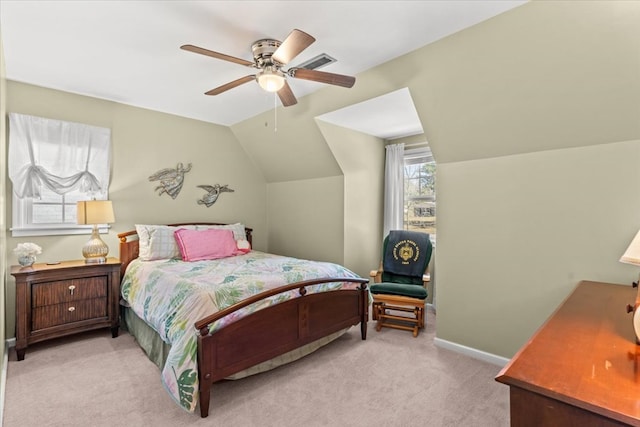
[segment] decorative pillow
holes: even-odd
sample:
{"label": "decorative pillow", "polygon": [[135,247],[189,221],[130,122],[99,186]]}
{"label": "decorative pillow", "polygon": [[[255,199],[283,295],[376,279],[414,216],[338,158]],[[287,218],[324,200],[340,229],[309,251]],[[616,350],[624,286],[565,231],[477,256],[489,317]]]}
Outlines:
{"label": "decorative pillow", "polygon": [[236,224],[220,225],[204,225],[206,224],[197,225],[196,228],[197,230],[216,229],[225,229],[232,230],[235,240],[246,240],[246,235],[245,226],[241,223],[234,223]]}
{"label": "decorative pillow", "polygon": [[175,240],[184,261],[193,261],[217,259],[237,255],[242,252],[239,251],[232,231],[227,229],[212,229],[198,230],[180,229],[175,232]]}
{"label": "decorative pillow", "polygon": [[244,239],[240,239],[242,240],[236,240],[237,248],[239,252],[243,253],[247,253],[251,251],[251,246],[248,240]]}
{"label": "decorative pillow", "polygon": [[178,227],[162,225],[141,225],[137,224],[135,225],[139,240],[139,258],[144,261],[180,258],[181,255],[174,236],[175,231],[181,228],[190,229],[195,229],[195,226],[190,226]]}

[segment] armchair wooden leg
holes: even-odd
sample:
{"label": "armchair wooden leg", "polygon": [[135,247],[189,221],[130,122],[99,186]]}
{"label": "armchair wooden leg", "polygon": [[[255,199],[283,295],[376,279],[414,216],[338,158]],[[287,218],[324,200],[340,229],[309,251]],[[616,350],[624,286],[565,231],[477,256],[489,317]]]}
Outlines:
{"label": "armchair wooden leg", "polygon": [[[377,322],[375,327],[378,332],[384,327],[406,330],[412,332],[413,336],[417,337],[420,330],[425,328],[425,307],[419,304],[407,306],[388,304],[382,301],[374,301],[372,304],[372,319]],[[395,311],[410,313],[414,316],[403,316]]]}
{"label": "armchair wooden leg", "polygon": [[418,321],[418,327],[422,329],[425,325],[424,324],[424,308],[422,307],[416,307],[416,312],[415,314]]}

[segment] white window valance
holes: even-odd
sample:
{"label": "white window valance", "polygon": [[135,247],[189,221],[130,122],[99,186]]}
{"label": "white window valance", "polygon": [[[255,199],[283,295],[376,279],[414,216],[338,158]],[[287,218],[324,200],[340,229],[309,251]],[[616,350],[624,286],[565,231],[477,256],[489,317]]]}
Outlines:
{"label": "white window valance", "polygon": [[8,173],[13,185],[13,190],[19,198],[40,198],[41,188],[46,187],[58,194],[64,194],[73,190],[80,190],[98,198],[105,196],[108,188],[110,169],[110,129],[14,113],[9,113],[9,140]]}

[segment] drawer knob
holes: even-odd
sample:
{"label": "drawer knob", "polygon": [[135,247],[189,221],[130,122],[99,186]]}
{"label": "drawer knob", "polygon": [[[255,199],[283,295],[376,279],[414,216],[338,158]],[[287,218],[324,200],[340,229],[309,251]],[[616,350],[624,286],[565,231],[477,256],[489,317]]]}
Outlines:
{"label": "drawer knob", "polygon": [[74,294],[75,286],[76,285],[71,285],[67,288],[70,290],[70,295],[73,295]]}
{"label": "drawer knob", "polygon": [[71,306],[73,307],[69,307],[68,310],[70,312],[71,312],[75,311],[75,307]]}

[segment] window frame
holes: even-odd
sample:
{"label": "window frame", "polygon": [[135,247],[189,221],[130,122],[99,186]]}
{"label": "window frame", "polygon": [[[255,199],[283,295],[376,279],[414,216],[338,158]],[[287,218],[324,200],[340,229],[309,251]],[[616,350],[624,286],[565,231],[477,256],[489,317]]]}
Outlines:
{"label": "window frame", "polygon": [[[406,174],[406,167],[415,164],[421,164],[423,163],[436,165],[436,164],[430,149],[427,145],[416,148],[405,148],[403,158],[403,197],[404,201],[403,205],[403,228],[407,230],[409,229],[409,214],[408,207],[410,202],[421,198],[428,199],[433,205],[434,214],[436,213],[436,200],[435,181],[434,186],[433,197],[427,196],[422,196],[408,197],[406,192],[407,186],[407,181],[410,179],[421,179],[419,178],[408,178]],[[437,225],[437,214],[434,216],[433,233],[428,233],[430,236],[433,244],[435,244]],[[433,176],[434,182],[436,178],[434,170]],[[415,230],[421,232],[421,230]]]}
{"label": "window frame", "polygon": [[[32,222],[33,214],[33,198],[19,198],[12,190],[12,226],[10,229],[12,237],[50,236],[57,235],[86,235],[92,233],[93,225],[82,225],[71,223],[55,223],[35,224]],[[101,235],[107,233],[110,228],[108,224],[99,224],[98,229]],[[108,200],[108,197],[95,197],[96,200]],[[87,199],[92,198],[87,195]]]}

